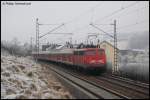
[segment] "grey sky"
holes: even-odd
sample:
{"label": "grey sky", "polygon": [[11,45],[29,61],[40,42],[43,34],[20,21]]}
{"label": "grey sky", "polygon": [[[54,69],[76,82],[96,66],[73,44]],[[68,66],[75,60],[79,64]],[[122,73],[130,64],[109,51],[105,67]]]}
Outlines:
{"label": "grey sky", "polygon": [[[74,1],[49,1],[51,2],[46,1],[44,2],[40,1],[34,2],[36,1],[28,1],[26,2],[31,2],[31,5],[4,5],[2,4],[7,2],[6,1],[2,1],[4,2],[1,2],[1,35],[1,39],[4,40],[12,40],[12,38],[17,37],[19,41],[23,43],[28,42],[28,44],[30,40],[30,36],[35,37],[35,22],[36,18],[39,18],[39,23],[46,24],[55,24],[55,23],[59,24],[66,23],[63,27],[54,32],[60,32],[64,33],[65,32],[74,33],[73,37],[73,41],[77,40],[78,42],[82,42],[86,39],[87,33],[92,33],[96,32],[100,33],[99,31],[89,25],[91,22],[99,24],[109,24],[113,23],[113,20],[116,19],[117,21],[117,25],[118,29],[117,31],[118,35],[129,32],[137,32],[142,31],[149,30],[149,2],[147,1],[116,1],[118,2],[112,1]],[[50,34],[52,35],[48,35],[42,39],[41,38],[41,43],[49,41],[54,43],[54,41],[57,42],[61,42],[67,40],[69,40],[70,36],[64,35],[54,35]],[[57,26],[58,25],[55,25],[51,26],[41,26],[40,29],[40,33],[43,34],[47,32]],[[104,30],[110,33],[110,35],[113,31],[113,27],[110,25],[100,25],[99,27]],[[108,17],[108,15],[109,15],[115,11],[122,8],[122,7],[126,7],[131,4],[133,4],[132,6],[121,11],[113,15]],[[15,3],[15,1],[7,1],[10,2]],[[99,38],[104,38],[101,36],[99,36]],[[127,24],[128,27],[126,27]],[[24,2],[26,1],[21,1]],[[135,24],[138,23],[140,24]]]}

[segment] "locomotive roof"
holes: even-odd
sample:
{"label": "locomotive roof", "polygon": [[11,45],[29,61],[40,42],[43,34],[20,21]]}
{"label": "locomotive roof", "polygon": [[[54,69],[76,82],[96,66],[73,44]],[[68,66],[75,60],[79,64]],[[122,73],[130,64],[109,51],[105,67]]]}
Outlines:
{"label": "locomotive roof", "polygon": [[75,51],[79,51],[92,50],[97,50],[95,49],[105,50],[102,48],[83,48],[81,49],[75,49]]}
{"label": "locomotive roof", "polygon": [[[100,49],[101,50],[105,50],[101,48],[83,48],[81,49],[68,49],[58,50],[44,51],[40,51],[39,54],[72,54],[74,50],[75,51],[80,51],[93,50]],[[33,52],[32,54],[37,54],[37,52]]]}

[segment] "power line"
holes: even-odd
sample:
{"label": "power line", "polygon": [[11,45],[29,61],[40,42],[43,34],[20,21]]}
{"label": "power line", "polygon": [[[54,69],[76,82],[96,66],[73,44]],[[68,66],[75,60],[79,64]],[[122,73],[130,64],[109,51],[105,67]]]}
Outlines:
{"label": "power line", "polygon": [[[84,29],[88,26],[90,25],[88,24],[86,25],[85,25],[82,27],[80,27],[72,31],[72,32],[76,32],[81,30]],[[95,24],[94,22],[94,25],[111,25],[109,24]],[[90,24],[92,24],[91,22]],[[76,30],[77,30],[78,31],[76,31]]]}
{"label": "power line", "polygon": [[65,23],[64,27],[67,32],[68,32],[68,27],[67,29],[66,25]]}
{"label": "power line", "polygon": [[144,21],[137,22],[133,24],[129,24],[124,26],[119,27],[118,29],[121,29],[133,26],[143,23],[149,21],[147,20],[142,20]]}
{"label": "power line", "polygon": [[[135,34],[138,32],[136,31],[126,31],[123,33],[127,33],[126,34],[128,33]],[[137,31],[140,32],[147,31],[145,30],[139,30],[141,31]],[[123,40],[122,38],[121,40]],[[120,34],[120,36],[121,36],[121,35]]]}
{"label": "power line", "polygon": [[53,34],[57,35],[58,34],[62,34],[73,35],[73,33],[51,33],[49,34]]}
{"label": "power line", "polygon": [[[72,31],[72,32],[76,32],[83,29],[87,27],[88,26],[90,25],[88,24],[86,25],[85,25],[82,27],[80,27]],[[77,30],[78,31],[76,31],[76,30]]]}
{"label": "power line", "polygon": [[94,11],[95,9],[90,10],[92,11],[91,14],[91,18],[90,22],[92,23],[94,18]]}
{"label": "power line", "polygon": [[79,15],[79,16],[77,16],[64,24],[68,24],[74,22],[72,21],[78,20],[81,15],[82,18],[83,16],[82,17],[83,13],[85,16],[85,13],[89,13],[90,12],[94,9],[102,4],[101,2],[99,3],[95,6],[84,12],[80,14]]}
{"label": "power line", "polygon": [[[103,17],[106,18],[107,17],[108,19],[108,17],[113,15],[123,10],[133,6],[134,5],[140,2],[138,1],[136,2],[131,4],[127,6],[116,11],[112,13],[111,14],[111,15]],[[78,30],[78,31],[82,29],[87,27],[89,25],[86,25],[86,26],[78,28]],[[110,25],[108,24],[94,24],[97,25]],[[139,9],[135,9],[138,10],[140,10],[146,8],[144,7],[143,7]],[[73,30],[76,31],[77,29]],[[130,11],[129,13],[131,13]],[[132,10],[132,12],[133,12],[133,11]],[[118,28],[117,27],[117,29],[118,29]],[[135,11],[135,10],[134,10],[134,11]]]}
{"label": "power line", "polygon": [[[78,19],[76,18],[78,18],[82,15],[89,12],[93,11],[93,9],[94,9],[100,5],[102,3],[98,3],[97,5],[91,8],[85,12],[82,13],[78,16],[69,21],[64,24],[68,24],[73,22],[74,21]],[[89,25],[85,25],[85,26],[78,28],[72,31],[73,32],[75,32],[77,29],[79,31],[80,30],[87,27]]]}
{"label": "power line", "polygon": [[53,31],[59,28],[65,24],[62,24],[57,27],[51,30],[43,35],[42,35],[38,38],[41,38],[46,35],[49,34]]}
{"label": "power line", "polygon": [[[109,24],[98,24],[94,23],[94,25],[111,25]],[[92,24],[92,23],[91,22],[91,24]]]}
{"label": "power line", "polygon": [[[117,10],[107,16],[103,17],[103,19],[107,18],[123,10],[133,6],[134,5],[140,2],[138,1],[136,2],[131,4],[123,8]],[[83,28],[87,27],[88,25],[85,26],[78,29],[81,30]],[[97,22],[97,21],[98,20],[94,21]],[[108,25],[107,23],[106,25]],[[99,23],[99,25],[100,25],[100,24]],[[77,29],[76,28],[76,30],[77,30]],[[75,31],[75,30],[74,29],[74,31]]]}
{"label": "power line", "polygon": [[97,29],[101,31],[107,35],[113,38],[115,38],[113,36],[99,28],[92,24],[89,25],[91,25]]}
{"label": "power line", "polygon": [[[126,28],[137,25],[143,23],[148,22],[148,20],[144,20],[142,21],[130,24],[125,25],[117,28],[117,30],[123,29]],[[114,31],[112,30],[108,30],[108,32],[110,31]]]}
{"label": "power line", "polygon": [[119,9],[115,11],[108,15],[96,20],[95,22],[100,21],[98,20],[103,20],[117,13],[122,11],[123,10],[124,10],[130,7],[134,7],[132,6],[137,4],[138,2],[139,4],[139,1],[136,1],[136,2],[129,5],[125,7]]}
{"label": "power line", "polygon": [[[135,9],[126,13],[121,14],[121,16],[117,17],[119,20],[120,17],[128,16],[130,14],[136,13],[136,12],[141,10],[146,9],[146,7],[142,7],[138,9]],[[109,19],[110,20],[113,18]],[[124,16],[122,16],[122,15],[123,15]]]}
{"label": "power line", "polygon": [[44,25],[61,25],[59,24],[38,24],[43,26]]}

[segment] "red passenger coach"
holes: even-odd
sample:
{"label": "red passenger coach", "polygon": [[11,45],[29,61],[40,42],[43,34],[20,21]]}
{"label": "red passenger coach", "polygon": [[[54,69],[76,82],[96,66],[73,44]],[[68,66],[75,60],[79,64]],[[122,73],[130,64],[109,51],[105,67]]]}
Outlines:
{"label": "red passenger coach", "polygon": [[37,57],[37,59],[52,61],[56,62],[61,63],[72,65],[74,65],[74,67],[77,67],[90,70],[101,70],[105,71],[106,69],[106,57],[104,49],[98,48],[83,48],[81,49],[66,49],[62,50],[48,51],[39,52],[39,54],[33,53],[33,56],[36,57]]}

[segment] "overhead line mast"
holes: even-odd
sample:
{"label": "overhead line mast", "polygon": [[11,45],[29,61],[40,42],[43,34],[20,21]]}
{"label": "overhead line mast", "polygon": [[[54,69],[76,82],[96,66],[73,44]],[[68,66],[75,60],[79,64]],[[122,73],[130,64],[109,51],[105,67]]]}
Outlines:
{"label": "overhead line mast", "polygon": [[90,25],[102,32],[109,36],[110,37],[114,39],[114,66],[112,68],[112,73],[114,73],[118,72],[118,64],[117,66],[118,62],[118,58],[117,60],[118,56],[117,58],[118,54],[117,51],[118,53],[117,48],[117,41],[116,28],[116,21],[115,19],[113,24],[107,24],[109,25],[113,25],[114,27],[114,36],[111,35],[98,27],[91,23]]}
{"label": "overhead line mast", "polygon": [[[64,23],[58,26],[46,33],[40,36],[39,31],[39,25],[57,25],[55,24],[40,24],[38,21],[38,17],[36,20],[36,50],[37,56],[36,54],[36,59],[37,61],[37,57],[39,54],[39,46],[40,48],[39,42],[40,40],[39,39],[49,34],[62,34],[73,35],[73,33],[51,33],[54,31],[63,26],[64,26]],[[71,40],[72,42],[72,39]]]}
{"label": "overhead line mast", "polygon": [[39,28],[38,17],[36,20],[36,52],[37,52],[36,56],[36,60],[37,62],[37,57],[39,54]]}
{"label": "overhead line mast", "polygon": [[118,57],[117,44],[117,40],[116,27],[116,20],[114,20],[114,25],[113,23],[114,27],[114,67],[113,71],[116,72],[118,71],[118,64],[117,66],[118,62],[118,58],[117,55]]}

